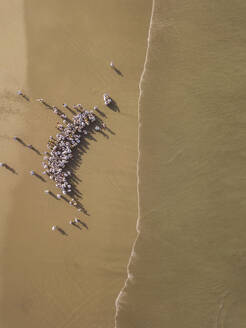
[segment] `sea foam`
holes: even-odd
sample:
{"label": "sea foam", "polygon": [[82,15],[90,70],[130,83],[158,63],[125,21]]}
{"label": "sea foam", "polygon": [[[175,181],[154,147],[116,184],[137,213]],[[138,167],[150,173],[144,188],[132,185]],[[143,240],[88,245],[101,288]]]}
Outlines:
{"label": "sea foam", "polygon": [[133,244],[131,252],[127,266],[127,277],[122,288],[119,293],[115,301],[115,328],[118,328],[118,318],[121,305],[124,301],[124,297],[126,294],[127,287],[129,281],[132,282],[134,281],[134,276],[132,272],[130,272],[130,266],[134,259],[137,255],[135,249],[136,244],[140,233],[140,219],[141,215],[140,210],[140,200],[139,185],[140,181],[139,172],[139,165],[141,156],[140,147],[141,125],[141,117],[140,112],[141,102],[143,91],[142,85],[144,80],[147,65],[149,57],[149,51],[151,39],[152,34],[151,34],[153,23],[153,19],[155,8],[155,0],[153,0],[152,5],[150,21],[149,25],[147,43],[145,59],[142,72],[140,77],[139,86],[138,110],[138,149],[137,172],[137,186],[138,208],[138,215],[137,219],[136,228],[137,233],[136,238]]}

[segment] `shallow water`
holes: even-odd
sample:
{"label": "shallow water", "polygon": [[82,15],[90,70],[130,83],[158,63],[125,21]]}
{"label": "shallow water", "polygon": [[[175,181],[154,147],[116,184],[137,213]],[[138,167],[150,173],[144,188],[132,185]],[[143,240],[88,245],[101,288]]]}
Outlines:
{"label": "shallow water", "polygon": [[139,234],[129,268],[130,277],[119,301],[119,309],[116,322],[118,328],[149,327],[220,327],[245,327],[246,323],[245,309],[246,301],[245,294],[246,286],[245,282],[246,264],[245,215],[246,169],[244,164],[246,159],[245,142],[246,135],[245,90],[246,75],[245,70],[245,24],[246,4],[242,1],[199,2],[190,0],[184,2],[155,0],[146,65],[141,87],[140,114],[139,203],[140,207],[139,224]]}

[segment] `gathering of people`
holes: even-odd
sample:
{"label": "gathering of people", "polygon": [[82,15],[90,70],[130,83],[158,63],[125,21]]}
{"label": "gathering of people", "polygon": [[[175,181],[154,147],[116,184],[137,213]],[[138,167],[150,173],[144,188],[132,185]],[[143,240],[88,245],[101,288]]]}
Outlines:
{"label": "gathering of people", "polygon": [[[56,138],[50,137],[48,142],[47,147],[50,151],[49,156],[44,156],[42,164],[44,169],[45,169],[43,173],[49,175],[49,178],[54,181],[56,185],[61,191],[64,195],[72,192],[72,186],[68,180],[71,175],[71,171],[66,168],[68,164],[73,157],[73,152],[77,145],[78,146],[81,141],[81,137],[87,134],[87,128],[91,123],[96,121],[96,118],[92,111],[83,110],[84,111],[74,115],[71,123],[66,121],[62,124],[58,124],[57,127],[60,133],[56,134]],[[97,131],[101,129],[97,124],[94,129]]]}
{"label": "gathering of people", "polygon": [[[62,106],[74,113],[74,114],[71,120],[67,118],[67,115],[62,112],[55,106],[51,106],[42,98],[38,98],[36,101],[46,106],[62,119],[62,122],[57,123],[58,132],[55,137],[50,136],[47,145],[48,151],[45,151],[42,163],[43,169],[43,175],[47,175],[50,179],[54,181],[56,186],[61,192],[54,196],[58,199],[62,199],[67,194],[73,195],[73,188],[71,180],[72,176],[72,173],[69,166],[74,156],[74,152],[77,146],[81,143],[81,139],[87,135],[91,130],[100,131],[106,128],[106,125],[95,114],[92,110],[87,110],[83,108],[82,104],[74,104],[73,107],[78,113],[73,112],[65,102]],[[25,144],[20,137],[15,136],[12,138],[41,155],[31,144]],[[104,93],[103,96],[104,104],[107,106],[112,103],[112,99],[108,94]],[[72,198],[67,202],[72,206],[78,208],[78,212],[82,210],[78,205],[76,199]],[[28,171],[31,176],[39,177],[41,180],[45,181],[40,175],[33,170]],[[22,90],[17,90],[17,95],[21,96],[27,100],[30,101],[29,99]],[[13,168],[12,170],[6,163],[0,162],[0,167],[8,168],[15,172]],[[79,222],[84,223],[77,218],[69,222],[76,225]],[[57,230],[64,233],[64,231],[53,224],[52,231]],[[49,195],[55,195],[49,190],[47,189],[43,191]],[[97,106],[94,106],[94,111],[97,111],[101,113]],[[114,63],[110,62],[110,67],[115,69]]]}
{"label": "gathering of people", "polygon": [[[63,119],[62,123],[57,124],[58,132],[55,137],[50,136],[47,145],[48,151],[45,150],[42,164],[44,169],[43,174],[49,176],[49,178],[55,182],[55,186],[62,191],[55,196],[58,200],[62,199],[63,195],[69,194],[73,195],[72,184],[69,180],[71,177],[72,173],[68,168],[74,156],[74,152],[76,148],[81,142],[81,138],[85,137],[89,133],[87,129],[92,128],[97,132],[106,127],[105,123],[98,119],[92,109],[91,111],[84,109],[80,103],[72,107],[78,110],[77,114],[73,115],[72,120],[67,120],[67,116],[59,111],[58,107],[52,106],[53,112]],[[68,201],[69,205],[76,207],[78,211],[82,211],[77,202],[73,197]],[[69,222],[75,226],[79,219]],[[47,104],[42,98],[37,100],[43,104]],[[52,231],[56,230],[60,231],[56,226],[52,226]],[[50,190],[45,190],[45,194],[51,194]],[[63,104],[63,108],[68,108],[68,104]],[[35,171],[30,171],[31,176],[35,174]]]}

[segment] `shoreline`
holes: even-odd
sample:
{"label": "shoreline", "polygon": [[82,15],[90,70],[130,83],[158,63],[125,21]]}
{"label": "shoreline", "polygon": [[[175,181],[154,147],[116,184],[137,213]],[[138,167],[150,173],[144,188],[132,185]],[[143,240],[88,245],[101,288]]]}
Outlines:
{"label": "shoreline", "polygon": [[139,187],[140,179],[139,172],[140,166],[139,166],[141,154],[140,150],[141,126],[141,117],[140,113],[141,99],[143,90],[142,89],[142,85],[144,77],[146,71],[146,67],[149,56],[149,49],[151,40],[151,32],[153,20],[153,17],[155,9],[155,0],[152,0],[152,5],[149,23],[148,35],[146,45],[147,43],[146,50],[145,59],[142,72],[140,77],[139,84],[138,112],[138,156],[136,169],[137,173],[137,185],[138,207],[138,213],[136,225],[136,232],[137,232],[135,240],[133,242],[131,251],[129,259],[126,267],[127,277],[115,301],[115,306],[116,310],[115,315],[115,328],[117,328],[117,318],[119,314],[120,306],[120,302],[124,302],[123,298],[124,298],[125,291],[127,288],[128,281],[132,281],[133,277],[130,272],[130,267],[135,255],[135,247],[140,234],[140,216],[141,218],[140,209],[140,200]]}

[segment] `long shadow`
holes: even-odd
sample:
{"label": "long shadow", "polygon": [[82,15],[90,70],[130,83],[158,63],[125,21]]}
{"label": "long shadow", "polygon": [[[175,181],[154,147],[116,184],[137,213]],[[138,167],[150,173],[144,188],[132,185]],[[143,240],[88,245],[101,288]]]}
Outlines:
{"label": "long shadow", "polygon": [[53,109],[53,107],[46,102],[44,101],[42,102],[44,106],[45,106],[49,109]]}
{"label": "long shadow", "polygon": [[61,198],[68,203],[69,203],[69,201],[65,196],[61,195]]}
{"label": "long shadow", "polygon": [[83,205],[82,204],[81,202],[77,201],[78,207],[77,205],[78,210],[79,210],[85,214],[85,215],[90,216],[90,215]]}
{"label": "long shadow", "polygon": [[79,219],[78,218],[79,223],[84,226],[87,230],[89,229],[86,223],[84,222]]}
{"label": "long shadow", "polygon": [[46,181],[42,176],[35,172],[35,174],[34,175],[43,182],[47,182]]}
{"label": "long shadow", "polygon": [[58,199],[54,193],[50,191],[49,194],[54,198],[57,200],[58,200]]}
{"label": "long shadow", "polygon": [[122,72],[117,68],[115,66],[113,67],[112,67],[115,72],[122,77],[124,76]]}
{"label": "long shadow", "polygon": [[[92,133],[88,133],[85,138],[90,139],[88,140],[92,140],[96,142],[97,142],[96,138],[94,137]],[[87,129],[87,131],[88,131],[88,130]]]}
{"label": "long shadow", "polygon": [[6,164],[5,163],[5,168],[14,174],[18,175],[16,174],[18,174],[15,170],[15,169]]}
{"label": "long shadow", "polygon": [[65,114],[56,106],[52,106],[51,108],[54,113],[54,110],[57,110],[57,115]]}
{"label": "long shadow", "polygon": [[72,222],[72,225],[81,230],[83,229],[79,226],[79,225],[74,222]]}
{"label": "long shadow", "polygon": [[107,115],[99,109],[97,108],[95,109],[102,117],[107,118]]}
{"label": "long shadow", "polygon": [[106,126],[105,129],[108,131],[113,135],[115,135],[115,132],[111,130],[111,129]]}
{"label": "long shadow", "polygon": [[57,230],[63,235],[69,236],[68,235],[62,228],[58,227],[57,226]]}
{"label": "long shadow", "polygon": [[30,102],[30,100],[25,94],[21,94],[21,95],[26,101]]}
{"label": "long shadow", "polygon": [[63,107],[67,109],[74,115],[76,115],[76,113],[71,107],[66,104],[63,104]]}
{"label": "long shadow", "polygon": [[102,135],[108,139],[109,139],[109,137],[106,133],[101,130],[97,131],[102,134]]}
{"label": "long shadow", "polygon": [[76,115],[76,113],[71,107],[67,106],[66,108],[74,115]]}
{"label": "long shadow", "polygon": [[39,150],[33,146],[27,148],[30,148],[32,150],[40,156],[41,156],[41,154]]}
{"label": "long shadow", "polygon": [[70,181],[72,181],[81,182],[82,180],[77,177],[73,172],[70,177]]}
{"label": "long shadow", "polygon": [[21,138],[17,137],[16,138],[15,140],[19,142],[21,145],[26,146],[28,146],[26,144]]}
{"label": "long shadow", "polygon": [[111,98],[112,99],[111,103],[106,106],[108,107],[112,110],[116,112],[120,112],[120,110],[115,100]]}

